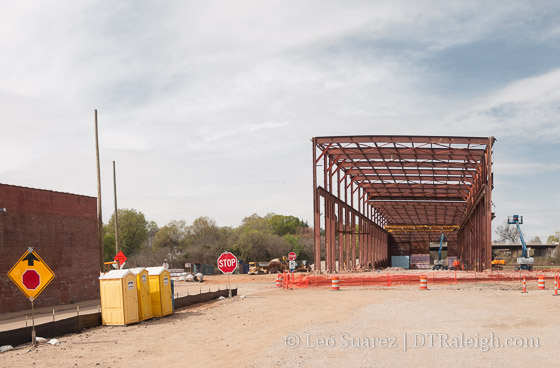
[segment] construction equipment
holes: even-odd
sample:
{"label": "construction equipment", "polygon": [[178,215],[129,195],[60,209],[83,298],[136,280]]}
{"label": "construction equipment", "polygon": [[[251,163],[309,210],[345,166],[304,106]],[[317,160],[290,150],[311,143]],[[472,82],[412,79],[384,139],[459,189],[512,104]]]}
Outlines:
{"label": "construction equipment", "polygon": [[262,274],[268,273],[268,268],[269,262],[249,262],[249,269],[248,273],[249,275]]}
{"label": "construction equipment", "polygon": [[516,271],[521,270],[525,270],[532,271],[534,263],[534,258],[528,256],[528,252],[526,244],[522,233],[520,228],[520,224],[523,224],[523,216],[513,215],[512,220],[508,215],[508,224],[516,224],[517,228],[520,238],[522,245],[522,252],[521,257],[517,258],[517,264],[515,268]]}
{"label": "construction equipment", "polygon": [[296,267],[294,271],[295,272],[310,272],[311,268],[307,265],[307,261],[305,260],[301,260],[296,261]]}
{"label": "construction equipment", "polygon": [[444,269],[442,270],[447,270],[448,268],[446,261],[442,260],[442,248],[444,240],[444,234],[442,231],[441,235],[438,253],[438,259],[433,261],[435,262],[434,263],[433,270],[439,270]]}
{"label": "construction equipment", "polygon": [[112,261],[108,262],[104,262],[103,273],[106,273],[114,269],[119,269],[118,262],[116,261]]}
{"label": "construction equipment", "polygon": [[267,269],[269,274],[270,273],[279,273],[277,272],[283,273],[285,269],[286,269],[290,268],[288,267],[286,257],[282,257],[282,261],[278,258],[272,259],[269,263]]}
{"label": "construction equipment", "polygon": [[503,266],[507,265],[506,264],[506,261],[503,259],[498,258],[494,258],[492,261],[492,269],[499,270],[503,270]]}
{"label": "construction equipment", "polygon": [[458,259],[453,261],[453,266],[450,268],[453,270],[463,270],[463,266],[460,260],[459,261]]}

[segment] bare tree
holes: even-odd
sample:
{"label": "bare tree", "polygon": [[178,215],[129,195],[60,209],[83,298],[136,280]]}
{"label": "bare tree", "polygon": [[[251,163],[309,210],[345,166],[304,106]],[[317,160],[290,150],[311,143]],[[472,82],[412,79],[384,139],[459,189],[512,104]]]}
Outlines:
{"label": "bare tree", "polygon": [[504,221],[502,225],[498,226],[495,231],[499,238],[498,240],[502,242],[511,243],[515,243],[519,241],[519,234],[517,230],[516,226],[512,226],[507,224],[508,223]]}

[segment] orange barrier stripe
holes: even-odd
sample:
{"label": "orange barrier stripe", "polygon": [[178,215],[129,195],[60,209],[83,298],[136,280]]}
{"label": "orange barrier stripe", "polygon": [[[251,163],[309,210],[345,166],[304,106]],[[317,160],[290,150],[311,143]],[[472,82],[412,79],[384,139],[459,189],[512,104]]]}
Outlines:
{"label": "orange barrier stripe", "polygon": [[[527,281],[536,280],[540,277],[545,279],[554,280],[558,280],[558,275],[535,275],[516,273],[493,273],[451,272],[447,273],[439,271],[432,273],[428,276],[433,284],[446,284],[467,283],[512,282],[522,283],[523,275]],[[420,279],[420,275],[410,274],[389,274],[356,275],[340,275],[338,283],[345,286],[385,286],[389,287],[395,285],[410,285],[414,283],[418,283]],[[332,278],[324,275],[311,275],[297,274],[292,276],[288,275],[288,282],[290,287],[302,288],[309,287],[323,287],[332,285]]]}

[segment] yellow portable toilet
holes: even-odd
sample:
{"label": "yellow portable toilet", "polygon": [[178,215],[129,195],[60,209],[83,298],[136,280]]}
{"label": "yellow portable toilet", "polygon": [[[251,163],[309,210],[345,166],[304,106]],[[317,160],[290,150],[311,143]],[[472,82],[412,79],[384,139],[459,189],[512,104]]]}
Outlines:
{"label": "yellow portable toilet", "polygon": [[173,313],[172,304],[172,298],[170,272],[165,267],[148,267],[147,270],[149,275],[150,293],[153,316],[156,317],[162,317]]}
{"label": "yellow portable toilet", "polygon": [[112,270],[100,276],[100,293],[101,301],[102,321],[103,325],[126,325],[139,322],[138,305],[138,295],[136,277],[129,269],[122,270]]}
{"label": "yellow portable toilet", "polygon": [[129,269],[136,275],[137,280],[138,298],[138,303],[139,319],[142,321],[150,319],[153,317],[149,284],[148,271],[144,268],[141,267]]}

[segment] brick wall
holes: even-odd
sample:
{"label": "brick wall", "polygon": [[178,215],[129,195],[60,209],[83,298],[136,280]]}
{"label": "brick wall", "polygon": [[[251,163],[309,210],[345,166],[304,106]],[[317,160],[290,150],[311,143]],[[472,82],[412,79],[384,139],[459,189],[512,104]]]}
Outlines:
{"label": "brick wall", "polygon": [[0,313],[31,308],[31,303],[12,281],[8,278],[7,273],[29,247],[33,248],[56,275],[34,302],[37,308],[99,298],[99,267],[100,251],[97,241],[97,199],[92,197],[0,184],[0,208],[6,208],[8,212],[0,214]]}

